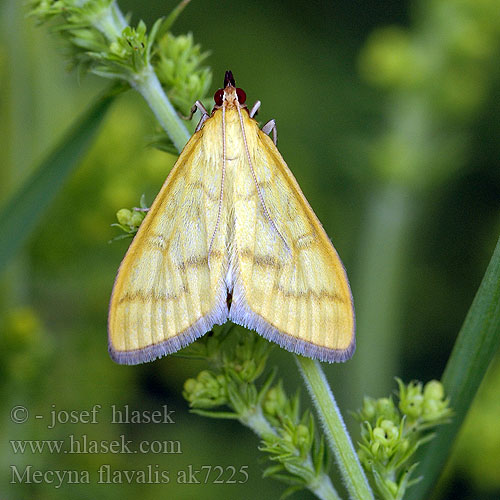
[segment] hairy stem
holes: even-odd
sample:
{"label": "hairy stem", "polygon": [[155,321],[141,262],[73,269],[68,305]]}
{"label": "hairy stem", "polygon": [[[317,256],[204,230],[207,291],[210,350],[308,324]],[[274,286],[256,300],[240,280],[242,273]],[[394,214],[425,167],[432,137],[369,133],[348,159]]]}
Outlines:
{"label": "hairy stem", "polygon": [[274,429],[263,415],[261,407],[257,406],[256,408],[251,411],[250,410],[244,415],[240,418],[240,422],[244,425],[250,428],[256,434],[261,438],[263,438],[269,435],[276,435],[276,431]]}
{"label": "hairy stem", "polygon": [[358,500],[373,500],[373,494],[355,451],[339,410],[325,376],[318,361],[296,355],[296,360],[326,433],[328,442],[334,454],[347,489],[351,498]]}
{"label": "hairy stem", "polygon": [[131,86],[139,92],[148,103],[161,125],[170,137],[176,148],[180,153],[190,137],[188,130],[182,122],[174,108],[163,90],[161,85],[152,67],[148,65],[142,73],[130,81]]}
{"label": "hairy stem", "polygon": [[120,37],[123,30],[127,27],[127,23],[115,1],[110,6],[103,10],[102,14],[96,17],[94,23],[95,28],[105,35],[107,39],[113,41]]}
{"label": "hairy stem", "polygon": [[334,488],[331,481],[330,477],[326,474],[322,474],[318,479],[317,483],[308,487],[308,489],[320,499],[323,500],[342,500],[338,494]]}

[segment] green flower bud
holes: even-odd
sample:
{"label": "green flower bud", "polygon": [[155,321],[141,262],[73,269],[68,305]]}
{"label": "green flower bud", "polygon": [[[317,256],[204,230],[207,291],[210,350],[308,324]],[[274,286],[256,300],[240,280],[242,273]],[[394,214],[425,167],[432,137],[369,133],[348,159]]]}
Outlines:
{"label": "green flower bud", "polygon": [[375,459],[385,461],[394,455],[400,442],[400,434],[399,427],[394,424],[391,420],[380,420],[375,428],[371,432],[370,438],[368,438],[370,442],[371,440],[370,449]]}
{"label": "green flower bud", "polygon": [[440,400],[444,398],[444,388],[441,382],[435,380],[431,380],[425,385],[424,390],[424,396],[425,400],[430,399]]}
{"label": "green flower bud", "polygon": [[125,208],[121,208],[116,214],[116,217],[119,223],[123,225],[130,225],[130,220],[132,216],[132,214],[131,210]]}
{"label": "green flower bud", "polygon": [[287,401],[287,398],[280,383],[276,386],[271,388],[267,393],[264,399],[263,404],[263,408],[265,412],[269,415],[274,416],[278,415],[284,412],[284,408]]}
{"label": "green flower bud", "polygon": [[175,36],[168,32],[157,42],[157,48],[154,58],[154,62],[157,74],[162,84],[167,90],[174,104],[180,108],[184,114],[189,112],[193,102],[197,99],[203,100],[209,90],[211,83],[211,74],[208,69],[200,66],[209,53],[201,52],[201,47],[193,42],[192,34]]}
{"label": "green flower bud", "polygon": [[401,439],[398,445],[398,451],[403,454],[407,451],[410,446],[410,442],[409,440],[405,438],[401,438]]}
{"label": "green flower bud", "polygon": [[357,452],[358,458],[365,468],[368,468],[371,463],[371,456],[366,452],[364,448],[359,448]]}
{"label": "green flower bud", "polygon": [[423,421],[430,422],[442,419],[451,415],[451,411],[448,405],[448,400],[440,400],[430,399],[424,401],[422,415]]}
{"label": "green flower bud", "polygon": [[145,216],[143,212],[135,211],[133,211],[130,218],[129,225],[132,227],[139,227],[142,222],[143,221]]}
{"label": "green flower bud", "polygon": [[364,420],[368,420],[369,421],[373,419],[376,415],[376,408],[377,408],[375,399],[365,396],[363,400],[363,405],[362,409],[360,413],[360,417]]}
{"label": "green flower bud", "polygon": [[381,398],[376,401],[376,407],[377,417],[384,417],[384,419],[390,420],[398,424],[400,418],[397,410],[391,398]]}
{"label": "green flower bud", "polygon": [[114,41],[110,44],[109,48],[110,52],[115,55],[121,58],[125,57],[127,53],[127,51],[123,45],[115,41]]}
{"label": "green flower bud", "polygon": [[424,399],[422,392],[422,383],[410,382],[406,387],[399,379],[398,381],[400,388],[400,400],[399,407],[401,411],[411,419],[416,419],[420,417],[422,413],[422,407]]}
{"label": "green flower bud", "polygon": [[400,406],[401,411],[413,419],[420,417],[422,412],[423,397],[421,394],[417,394],[408,398],[404,401],[401,401]]}
{"label": "green flower bud", "polygon": [[307,446],[309,445],[311,436],[310,437],[309,429],[306,425],[300,424],[296,426],[295,440],[296,444],[298,447]]}
{"label": "green flower bud", "polygon": [[277,393],[278,391],[277,387],[273,387],[268,390],[263,402],[262,403],[262,407],[265,412],[269,415],[276,415],[279,408],[278,397]]}
{"label": "green flower bud", "polygon": [[399,439],[399,428],[390,420],[383,420],[380,424],[380,428],[381,428],[385,431],[386,437],[388,441],[394,441]]}
{"label": "green flower bud", "polygon": [[189,401],[191,407],[202,408],[210,408],[221,405],[226,403],[227,399],[226,394],[226,382],[224,376],[220,375],[215,375],[206,369],[198,374],[196,379],[189,379],[185,381],[183,395],[187,401]]}
{"label": "green flower bud", "polygon": [[391,445],[395,443],[399,438],[399,427],[395,426],[393,422],[389,420],[382,420],[377,427],[373,428],[373,438],[377,441],[384,445]]}
{"label": "green flower bud", "polygon": [[194,392],[197,386],[198,385],[196,380],[192,378],[190,378],[186,380],[183,387],[184,387],[184,389],[185,393],[189,394]]}
{"label": "green flower bud", "polygon": [[432,399],[424,400],[422,407],[422,415],[425,420],[433,420],[439,418],[441,413],[441,408],[442,406],[439,401]]}

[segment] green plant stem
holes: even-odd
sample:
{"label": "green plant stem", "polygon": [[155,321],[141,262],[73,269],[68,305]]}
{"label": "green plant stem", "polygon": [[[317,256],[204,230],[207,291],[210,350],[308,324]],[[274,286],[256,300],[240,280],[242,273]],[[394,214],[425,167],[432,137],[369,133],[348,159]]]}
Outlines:
{"label": "green plant stem", "polygon": [[148,103],[161,125],[170,137],[176,148],[180,153],[191,136],[167,97],[152,67],[148,65],[139,75],[135,75],[130,81],[131,86],[141,94]]}
{"label": "green plant stem", "polygon": [[242,424],[250,428],[256,434],[261,438],[264,438],[269,435],[276,435],[276,432],[264,416],[260,404],[250,410],[239,419]]}
{"label": "green plant stem", "polygon": [[317,496],[320,500],[342,500],[334,488],[330,478],[327,474],[322,474],[318,479],[317,483],[313,485],[309,485],[308,489]]}
{"label": "green plant stem", "polygon": [[[178,115],[164,91],[152,66],[148,63],[140,73],[131,73],[128,81],[131,87],[140,93],[145,99],[160,123],[174,144],[177,149],[180,153],[190,137],[188,130]],[[100,31],[109,41],[116,41],[123,31],[127,26],[125,19],[115,1],[94,22],[94,27]]]}
{"label": "green plant stem", "polygon": [[103,14],[95,18],[94,26],[110,40],[115,40],[121,36],[123,30],[128,26],[125,18],[116,3],[114,1],[110,6],[103,10]]}
{"label": "green plant stem", "polygon": [[455,413],[451,424],[443,427],[422,454],[416,474],[423,477],[422,481],[409,491],[408,499],[415,500],[429,497],[433,486],[444,466],[456,437],[483,378],[493,358],[500,346],[500,237],[491,260],[456,341],[442,378],[446,393],[450,399],[450,406]]}
{"label": "green plant stem", "polygon": [[296,360],[326,433],[328,442],[336,458],[343,479],[351,498],[358,500],[373,500],[373,494],[355,451],[339,410],[325,376],[318,361],[296,355]]}

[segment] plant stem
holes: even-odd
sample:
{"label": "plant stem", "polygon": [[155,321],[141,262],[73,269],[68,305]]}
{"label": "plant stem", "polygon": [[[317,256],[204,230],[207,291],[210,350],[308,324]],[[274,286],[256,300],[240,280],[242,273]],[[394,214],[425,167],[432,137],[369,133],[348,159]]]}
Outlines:
{"label": "plant stem", "polygon": [[320,500],[342,500],[338,494],[334,488],[331,481],[330,477],[326,474],[322,474],[318,479],[317,485],[309,485],[308,489],[317,496]]}
{"label": "plant stem", "polygon": [[[190,137],[190,134],[175,110],[164,91],[152,66],[148,63],[146,67],[139,73],[131,73],[128,81],[131,87],[140,93],[147,102],[163,128],[165,130],[179,152],[181,152]],[[109,41],[115,41],[127,26],[126,21],[117,4],[114,1],[94,22],[94,27],[100,31]]]}
{"label": "plant stem", "polygon": [[141,74],[135,76],[130,81],[131,86],[141,94],[148,103],[161,125],[170,137],[176,148],[180,153],[191,136],[167,97],[152,67],[148,65]]}
{"label": "plant stem", "polygon": [[93,24],[94,24],[95,28],[105,35],[107,39],[113,41],[120,37],[123,30],[127,27],[127,23],[115,1],[110,6],[105,8],[100,16],[96,17]]}
{"label": "plant stem", "polygon": [[248,427],[256,434],[261,438],[263,438],[267,435],[276,435],[276,431],[274,429],[269,423],[263,414],[260,405],[249,411],[239,419],[242,424]]}
{"label": "plant stem", "polygon": [[341,474],[351,498],[358,500],[373,500],[373,494],[355,451],[339,410],[325,376],[318,361],[296,355],[296,360],[326,433],[328,442],[336,458]]}

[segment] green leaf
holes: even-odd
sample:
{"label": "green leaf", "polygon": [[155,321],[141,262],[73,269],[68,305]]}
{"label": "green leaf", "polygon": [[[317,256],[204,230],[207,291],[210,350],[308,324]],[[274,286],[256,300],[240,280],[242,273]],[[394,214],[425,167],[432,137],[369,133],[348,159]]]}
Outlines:
{"label": "green leaf", "polygon": [[273,367],[270,372],[265,381],[263,385],[259,391],[257,397],[257,402],[260,406],[261,405],[278,371],[278,367]]}
{"label": "green leaf", "polygon": [[409,492],[408,498],[412,500],[427,498],[448,457],[451,447],[464,420],[475,395],[492,359],[500,346],[500,239],[499,239],[487,270],[462,327],[443,375],[442,381],[447,395],[450,399],[450,405],[454,412],[452,423],[442,428],[420,458],[420,464],[416,471],[417,476],[423,476],[423,480]]}
{"label": "green leaf", "polygon": [[240,418],[237,413],[218,411],[213,411],[197,409],[191,409],[190,412],[198,415],[210,418],[227,419],[235,420]]}
{"label": "green leaf", "polygon": [[281,495],[280,500],[284,500],[289,497],[293,494],[304,489],[303,486],[299,485],[295,486],[291,486],[285,490],[285,492]]}
{"label": "green leaf", "polygon": [[168,135],[164,132],[162,132],[152,136],[148,146],[153,147],[159,150],[178,157],[178,151],[176,147]]}
{"label": "green leaf", "polygon": [[182,12],[187,5],[189,4],[190,0],[182,0],[171,12],[166,19],[159,19],[151,31],[151,38],[155,39],[160,38],[172,27],[176,20]]}
{"label": "green leaf", "polygon": [[275,474],[283,472],[284,468],[281,464],[278,464],[267,467],[263,472],[262,475],[263,478],[269,477],[271,477]]}
{"label": "green leaf", "polygon": [[0,265],[0,272],[4,270],[9,261],[18,251],[37,226],[49,205],[61,188],[66,179],[87,153],[113,99],[114,98],[107,94],[92,105],[70,130],[63,139],[25,182],[18,191],[0,210]]}

